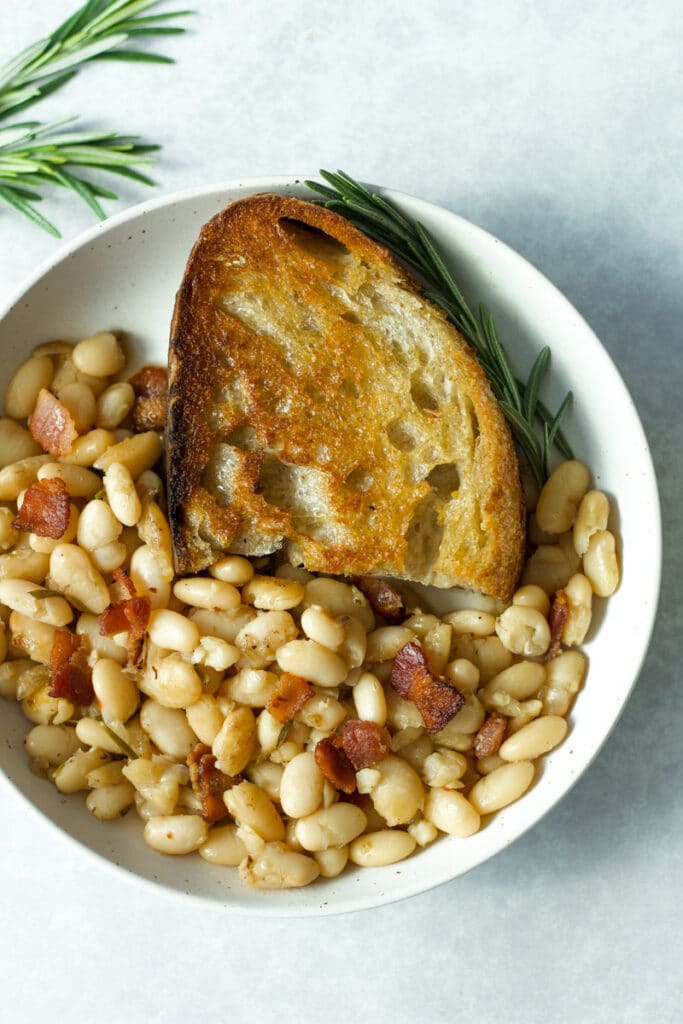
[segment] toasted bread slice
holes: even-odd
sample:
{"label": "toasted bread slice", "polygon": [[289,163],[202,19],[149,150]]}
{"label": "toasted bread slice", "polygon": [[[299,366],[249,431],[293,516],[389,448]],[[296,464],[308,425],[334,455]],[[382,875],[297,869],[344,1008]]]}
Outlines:
{"label": "toasted bread slice", "polygon": [[523,509],[517,459],[510,432],[473,351],[392,255],[334,212],[291,197],[263,194],[234,203],[205,225],[193,250],[176,301],[170,342],[167,434],[169,507],[177,569],[181,573],[200,571],[225,552],[256,556],[282,550],[290,562],[321,573],[386,575],[443,587],[460,586],[508,599],[521,567],[524,540]]}

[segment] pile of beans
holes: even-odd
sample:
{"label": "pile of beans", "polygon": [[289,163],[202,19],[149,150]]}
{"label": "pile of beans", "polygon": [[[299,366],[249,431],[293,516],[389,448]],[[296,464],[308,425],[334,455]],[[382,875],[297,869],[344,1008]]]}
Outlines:
{"label": "pile of beans", "polygon": [[[218,869],[237,865],[245,882],[261,888],[292,887],[339,875],[348,864],[371,867],[396,863],[446,833],[464,839],[531,787],[537,760],[562,742],[568,730],[566,717],[586,675],[586,657],[578,648],[590,627],[593,596],[607,597],[620,580],[607,497],[590,487],[590,471],[577,460],[561,463],[544,486],[528,524],[534,549],[511,604],[463,593],[459,609],[442,617],[412,607],[400,625],[386,625],[357,587],[283,564],[271,576],[259,572],[265,564],[226,554],[202,576],[175,579],[162,480],[155,471],[163,449],[159,432],[128,429],[136,394],[124,378],[125,357],[117,337],[102,331],[74,346],[61,342],[39,346],[8,383],[0,441],[0,695],[19,702],[32,725],[24,741],[32,767],[65,794],[84,794],[87,810],[101,821],[113,821],[133,807],[143,821],[146,844],[164,855],[198,854]],[[466,703],[440,732],[429,735],[416,704],[398,695],[390,681],[394,656],[410,641],[422,646],[431,672],[460,690]],[[350,800],[324,776],[315,754],[318,743],[355,718],[386,728],[391,749],[379,762],[356,772],[357,793]],[[83,639],[96,700],[85,707],[51,694],[50,664],[56,630],[68,629]],[[32,482],[63,479],[69,496],[69,525],[58,539],[18,530],[12,525]],[[115,572],[123,568],[151,606],[141,661],[130,665],[126,634],[101,635],[100,615],[122,596]],[[43,452],[25,425],[43,388],[68,408],[78,434],[68,454],[56,457]],[[232,783],[221,795],[228,815],[213,825],[205,819],[186,759],[202,743]],[[285,728],[267,708],[283,671],[302,677],[312,685],[313,693]],[[478,756],[482,728],[496,718],[501,731],[495,752]],[[565,617],[559,637],[551,635],[552,608],[557,590],[565,592]]]}

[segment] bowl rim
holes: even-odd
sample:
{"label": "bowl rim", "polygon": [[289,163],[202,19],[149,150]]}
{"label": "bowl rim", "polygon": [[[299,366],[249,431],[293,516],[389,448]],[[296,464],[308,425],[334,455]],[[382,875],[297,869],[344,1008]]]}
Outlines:
{"label": "bowl rim", "polygon": [[[0,778],[13,794],[56,834],[69,841],[73,849],[84,852],[119,877],[123,877],[148,891],[161,892],[168,898],[189,900],[199,908],[248,917],[313,917],[374,909],[415,896],[451,882],[487,862],[530,830],[564,798],[588,769],[604,746],[620,718],[637,682],[652,639],[661,592],[662,558],[661,504],[652,454],[637,408],[618,368],[586,320],[559,289],[525,257],[494,235],[451,210],[410,193],[365,183],[391,201],[408,200],[413,208],[436,213],[444,222],[457,224],[461,231],[501,247],[508,257],[524,265],[525,272],[576,320],[577,328],[591,336],[622,394],[641,436],[643,465],[647,470],[643,484],[651,499],[654,518],[650,543],[654,555],[650,583],[652,589],[637,659],[633,661],[632,677],[610,724],[577,773],[571,773],[561,791],[548,794],[534,814],[484,858],[454,875],[441,872],[435,880],[431,873],[395,894],[382,892],[380,896],[346,898],[340,906],[331,905],[323,899],[300,908],[282,907],[255,903],[246,907],[202,894],[172,888],[162,880],[149,878],[99,852],[64,828],[26,796],[4,771],[0,771]],[[247,176],[181,189],[148,199],[125,209],[92,226],[61,245],[18,283],[0,305],[0,323],[4,320],[27,293],[47,274],[71,255],[111,231],[150,212],[189,201],[244,190],[252,192],[300,187],[318,175]]]}

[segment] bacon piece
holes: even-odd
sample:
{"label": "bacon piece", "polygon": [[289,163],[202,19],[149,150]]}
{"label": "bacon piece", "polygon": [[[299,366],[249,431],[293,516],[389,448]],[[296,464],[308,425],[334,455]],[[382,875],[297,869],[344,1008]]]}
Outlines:
{"label": "bacon piece", "polygon": [[133,596],[125,600],[111,604],[101,613],[99,620],[99,634],[105,636],[112,636],[123,632],[127,632],[127,646],[130,663],[135,663],[140,655],[142,640],[148,625],[151,611],[151,603],[149,598],[145,596]]}
{"label": "bacon piece", "polygon": [[480,758],[488,757],[498,752],[503,740],[506,728],[506,720],[501,716],[491,712],[487,717],[475,736],[473,750],[475,757]]}
{"label": "bacon piece", "polygon": [[132,413],[133,427],[136,431],[159,430],[164,428],[165,423],[168,376],[166,368],[155,366],[146,366],[129,380],[136,394],[136,399]]}
{"label": "bacon piece", "polygon": [[287,672],[282,672],[276,689],[266,704],[266,708],[270,714],[283,724],[287,724],[314,694],[314,688],[303,678]]}
{"label": "bacon piece", "polygon": [[357,770],[373,766],[387,756],[390,750],[390,739],[387,730],[370,721],[356,720],[350,720],[345,723],[341,732],[343,749],[353,767]]}
{"label": "bacon piece", "polygon": [[201,800],[202,806],[202,818],[209,823],[217,822],[227,816],[228,812],[223,797],[224,792],[241,780],[236,777],[228,776],[216,767],[216,757],[212,754],[210,746],[199,742],[188,755],[186,760],[189,768],[190,780],[193,790]]}
{"label": "bacon piece", "polygon": [[325,777],[339,790],[347,794],[355,793],[356,787],[355,770],[343,747],[343,738],[339,735],[334,735],[318,741],[314,754],[316,762]]}
{"label": "bacon piece", "polygon": [[50,662],[51,685],[49,695],[56,698],[64,698],[78,705],[89,705],[95,697],[91,679],[91,672],[87,664],[85,651],[82,644],[82,637],[66,629],[57,629],[54,636]]}
{"label": "bacon piece", "polygon": [[30,485],[25,492],[21,509],[11,525],[14,529],[57,540],[63,536],[68,526],[70,518],[70,504],[68,491],[63,480],[57,477],[38,481]]}
{"label": "bacon piece", "polygon": [[40,391],[32,414],[28,421],[28,426],[32,435],[45,451],[55,456],[63,456],[69,454],[74,442],[78,436],[74,421],[65,405],[43,387]]}
{"label": "bacon piece", "polygon": [[126,571],[122,567],[114,568],[112,575],[115,581],[121,588],[131,598],[136,596],[136,591],[134,583]]}
{"label": "bacon piece", "polygon": [[369,576],[353,576],[351,581],[367,598],[374,612],[381,617],[389,624],[399,624],[405,619],[405,609],[402,597],[394,587],[385,580]]}
{"label": "bacon piece", "polygon": [[560,589],[555,592],[552,603],[549,615],[549,622],[551,637],[551,641],[545,656],[546,661],[550,660],[558,655],[561,649],[562,637],[570,609],[568,597],[564,589]]}
{"label": "bacon piece", "polygon": [[432,734],[440,731],[457,713],[465,703],[465,698],[458,690],[443,679],[436,676],[429,670],[424,652],[418,643],[411,641],[402,648],[395,657],[391,677],[391,684],[401,696],[414,702],[421,713],[428,732]]}

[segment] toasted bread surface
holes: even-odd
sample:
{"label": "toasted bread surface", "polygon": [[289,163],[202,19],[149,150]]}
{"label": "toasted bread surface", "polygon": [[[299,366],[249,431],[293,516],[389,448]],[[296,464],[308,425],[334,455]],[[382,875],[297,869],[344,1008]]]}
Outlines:
{"label": "toasted bread surface", "polygon": [[193,250],[177,297],[171,332],[167,426],[169,510],[178,572],[200,571],[226,551],[256,556],[283,549],[289,561],[322,573],[387,575],[442,587],[461,586],[508,599],[521,569],[524,539],[524,518],[517,459],[510,432],[473,351],[391,254],[332,211],[291,197],[263,193],[232,204],[205,225]]}

